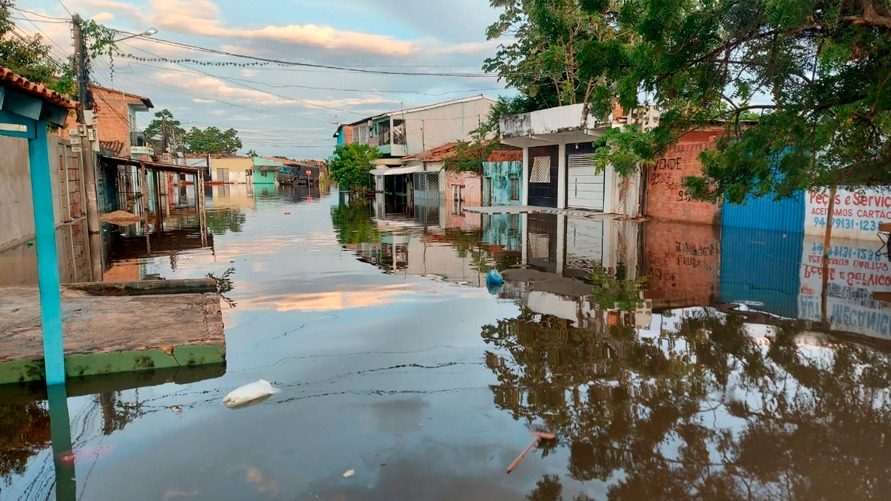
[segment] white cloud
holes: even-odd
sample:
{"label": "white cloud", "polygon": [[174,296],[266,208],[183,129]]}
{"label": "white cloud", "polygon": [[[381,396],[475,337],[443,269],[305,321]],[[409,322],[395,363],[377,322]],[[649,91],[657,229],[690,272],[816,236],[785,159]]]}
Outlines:
{"label": "white cloud", "polygon": [[309,106],[314,107],[331,108],[356,107],[368,105],[375,105],[387,103],[391,103],[395,104],[399,102],[397,101],[376,96],[367,96],[363,97],[338,99],[316,100],[307,100],[303,101]]}
{"label": "white cloud", "polygon": [[101,12],[93,16],[92,15],[92,20],[98,23],[104,23],[111,20],[115,19],[115,14],[108,12]]}
{"label": "white cloud", "polygon": [[288,44],[313,46],[336,50],[345,50],[384,55],[409,55],[417,52],[421,49],[417,43],[399,40],[391,36],[370,34],[352,31],[339,30],[329,26],[291,24],[282,26],[270,25],[256,29],[229,27],[223,25],[218,7],[210,0],[152,0],[148,20],[161,29],[212,37],[239,38],[245,40],[255,40],[270,41]]}
{"label": "white cloud", "polygon": [[167,86],[191,93],[198,93],[208,97],[196,99],[211,99],[217,101],[223,101],[241,104],[249,104],[265,106],[292,106],[300,104],[299,101],[277,97],[260,91],[231,86],[223,80],[208,76],[197,76],[190,78],[184,78],[183,74],[171,73],[156,74],[156,79]]}

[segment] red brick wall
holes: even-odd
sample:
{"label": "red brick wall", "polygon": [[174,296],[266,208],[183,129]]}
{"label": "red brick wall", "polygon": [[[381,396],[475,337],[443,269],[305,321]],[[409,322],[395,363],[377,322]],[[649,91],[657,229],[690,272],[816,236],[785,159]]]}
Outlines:
{"label": "red brick wall", "polygon": [[716,301],[719,293],[720,250],[720,227],[664,221],[649,221],[645,227],[644,272],[647,276],[647,284],[644,297],[653,300],[654,308],[660,308],[682,306],[707,305]]}
{"label": "red brick wall", "polygon": [[715,204],[693,200],[687,195],[682,183],[684,176],[701,175],[701,165],[697,158],[702,151],[712,145],[717,136],[722,135],[722,130],[700,131],[688,133],[661,158],[648,169],[646,207],[647,216],[657,219],[691,222],[709,224],[716,224],[720,222],[720,203]]}
{"label": "red brick wall", "polygon": [[[96,105],[96,130],[103,147],[113,150],[118,156],[130,157],[130,137],[129,108],[130,104],[138,105],[143,104],[142,100],[136,97],[107,89],[99,88],[93,88],[93,94]],[[76,127],[77,123],[75,114],[70,112],[65,130],[60,131],[60,136],[65,139],[69,138],[68,129]]]}

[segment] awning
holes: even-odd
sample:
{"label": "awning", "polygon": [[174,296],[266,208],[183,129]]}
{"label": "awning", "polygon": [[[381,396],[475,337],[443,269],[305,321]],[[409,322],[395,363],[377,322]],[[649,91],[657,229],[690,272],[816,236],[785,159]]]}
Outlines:
{"label": "awning", "polygon": [[417,172],[423,172],[424,170],[423,165],[416,165],[414,166],[399,167],[387,168],[381,168],[370,171],[372,175],[377,176],[398,175],[409,174]]}

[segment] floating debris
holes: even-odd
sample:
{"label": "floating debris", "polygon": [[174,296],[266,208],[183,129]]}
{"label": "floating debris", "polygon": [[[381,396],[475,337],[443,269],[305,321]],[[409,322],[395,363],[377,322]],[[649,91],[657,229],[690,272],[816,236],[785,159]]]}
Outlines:
{"label": "floating debris", "polygon": [[268,399],[272,395],[281,391],[274,387],[266,380],[260,379],[258,381],[244,385],[230,392],[223,400],[223,404],[227,407],[231,409],[247,407],[261,403]]}
{"label": "floating debris", "polygon": [[347,478],[351,477],[355,475],[355,471],[354,469],[350,469],[343,473],[343,477],[346,478]]}
{"label": "floating debris", "polygon": [[127,211],[122,210],[119,210],[104,214],[100,217],[100,221],[123,226],[127,226],[142,221],[142,217]]}

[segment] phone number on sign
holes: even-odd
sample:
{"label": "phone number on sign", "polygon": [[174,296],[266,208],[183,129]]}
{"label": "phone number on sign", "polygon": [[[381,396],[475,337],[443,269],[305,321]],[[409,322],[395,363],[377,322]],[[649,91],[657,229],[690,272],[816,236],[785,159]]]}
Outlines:
{"label": "phone number on sign", "polygon": [[[878,231],[878,222],[875,220],[859,220],[851,218],[833,218],[832,222],[833,228],[844,229],[854,229],[862,231]],[[815,227],[825,227],[827,223],[825,217],[816,217],[812,219]]]}

